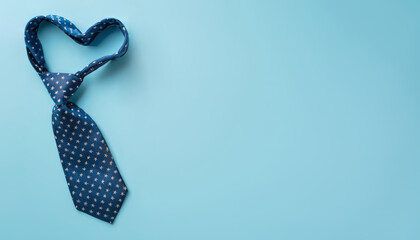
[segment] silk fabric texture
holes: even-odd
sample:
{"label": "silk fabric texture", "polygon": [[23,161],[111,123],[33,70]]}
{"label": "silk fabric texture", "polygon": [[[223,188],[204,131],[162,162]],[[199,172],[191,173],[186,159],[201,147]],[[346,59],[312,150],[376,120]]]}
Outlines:
{"label": "silk fabric texture", "polygon": [[[76,209],[106,222],[113,223],[119,211],[128,191],[116,165],[112,155],[99,129],[91,117],[75,104],[69,101],[87,75],[110,61],[123,56],[128,48],[128,34],[126,28],[119,20],[112,18],[107,18],[95,24],[83,33],[71,22],[65,18],[55,15],[33,17],[25,27],[25,41],[27,53],[30,62],[41,78],[55,104],[53,108],[52,119],[53,130],[60,159],[71,196]],[[74,74],[68,73],[50,72],[47,68],[42,47],[37,35],[38,28],[44,20],[55,25],[76,42],[85,46],[90,45],[97,35],[108,27],[115,26],[120,29],[124,37],[124,43],[116,53],[102,57],[93,61],[80,71]]]}

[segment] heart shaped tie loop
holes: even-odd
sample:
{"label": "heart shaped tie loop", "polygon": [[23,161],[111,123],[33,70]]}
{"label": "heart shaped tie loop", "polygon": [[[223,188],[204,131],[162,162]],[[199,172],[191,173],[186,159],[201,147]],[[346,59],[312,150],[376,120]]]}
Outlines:
{"label": "heart shaped tie loop", "polygon": [[[126,28],[119,20],[112,18],[107,18],[95,24],[84,33],[81,32],[75,25],[65,18],[55,15],[50,15],[46,16],[39,16],[30,20],[26,26],[25,33],[25,40],[27,52],[30,61],[35,70],[38,72],[53,100],[57,105],[65,103],[74,93],[80,85],[84,77],[104,65],[109,61],[123,56],[126,52],[128,48],[128,34]],[[55,25],[76,42],[85,46],[90,45],[100,32],[110,26],[118,26],[124,37],[124,43],[116,53],[105,56],[93,61],[80,71],[74,74],[64,73],[55,73],[49,72],[47,68],[41,43],[38,38],[37,33],[39,26],[44,20]]]}

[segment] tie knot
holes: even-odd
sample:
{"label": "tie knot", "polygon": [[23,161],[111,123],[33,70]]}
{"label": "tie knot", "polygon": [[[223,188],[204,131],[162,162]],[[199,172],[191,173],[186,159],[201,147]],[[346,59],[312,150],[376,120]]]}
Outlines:
{"label": "tie knot", "polygon": [[58,73],[46,72],[40,74],[41,78],[49,93],[56,105],[60,105],[66,103],[79,87],[83,80],[83,79],[74,74],[66,73]]}

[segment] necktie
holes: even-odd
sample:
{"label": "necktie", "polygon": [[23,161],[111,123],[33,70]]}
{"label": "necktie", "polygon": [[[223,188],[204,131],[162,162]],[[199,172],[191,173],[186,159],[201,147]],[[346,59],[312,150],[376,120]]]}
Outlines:
{"label": "necktie", "polygon": [[[95,24],[83,33],[67,19],[54,15],[35,17],[28,22],[25,31],[25,40],[28,57],[31,63],[41,78],[55,104],[52,115],[52,124],[59,155],[69,189],[76,209],[112,224],[127,194],[127,188],[117,168],[107,145],[99,129],[91,117],[75,104],[69,101],[72,95],[77,91],[85,76],[99,68],[109,61],[121,57],[126,53],[128,46],[128,34],[123,24],[118,19],[108,18]],[[49,72],[46,66],[42,47],[37,35],[39,26],[44,20],[55,25],[76,42],[83,45],[89,45],[101,31],[110,26],[118,26],[125,38],[123,45],[116,53],[102,57],[90,63],[82,70],[74,74]]]}

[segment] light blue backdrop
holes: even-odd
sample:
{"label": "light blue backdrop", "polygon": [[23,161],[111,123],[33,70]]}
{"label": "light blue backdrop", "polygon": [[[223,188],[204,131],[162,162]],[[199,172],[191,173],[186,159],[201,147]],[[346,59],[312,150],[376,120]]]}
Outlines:
{"label": "light blue backdrop", "polygon": [[[0,239],[73,239],[216,240],[248,239],[277,240],[416,240],[420,239],[420,94],[420,27],[420,1],[242,1],[109,1],[72,0],[65,1],[4,1],[0,9],[1,30],[0,145]],[[51,127],[51,112],[53,103],[41,81],[27,60],[23,38],[24,25],[32,16],[52,13],[61,15],[71,20],[83,31],[104,17],[118,17],[126,25],[131,37],[131,44],[127,55],[89,76],[73,100],[95,119],[108,142],[130,192],[113,226],[77,211],[73,206],[59,161]],[[76,72],[94,58],[116,51],[123,37],[116,30],[90,48],[78,45],[52,26],[45,24],[39,32],[51,71]]]}

